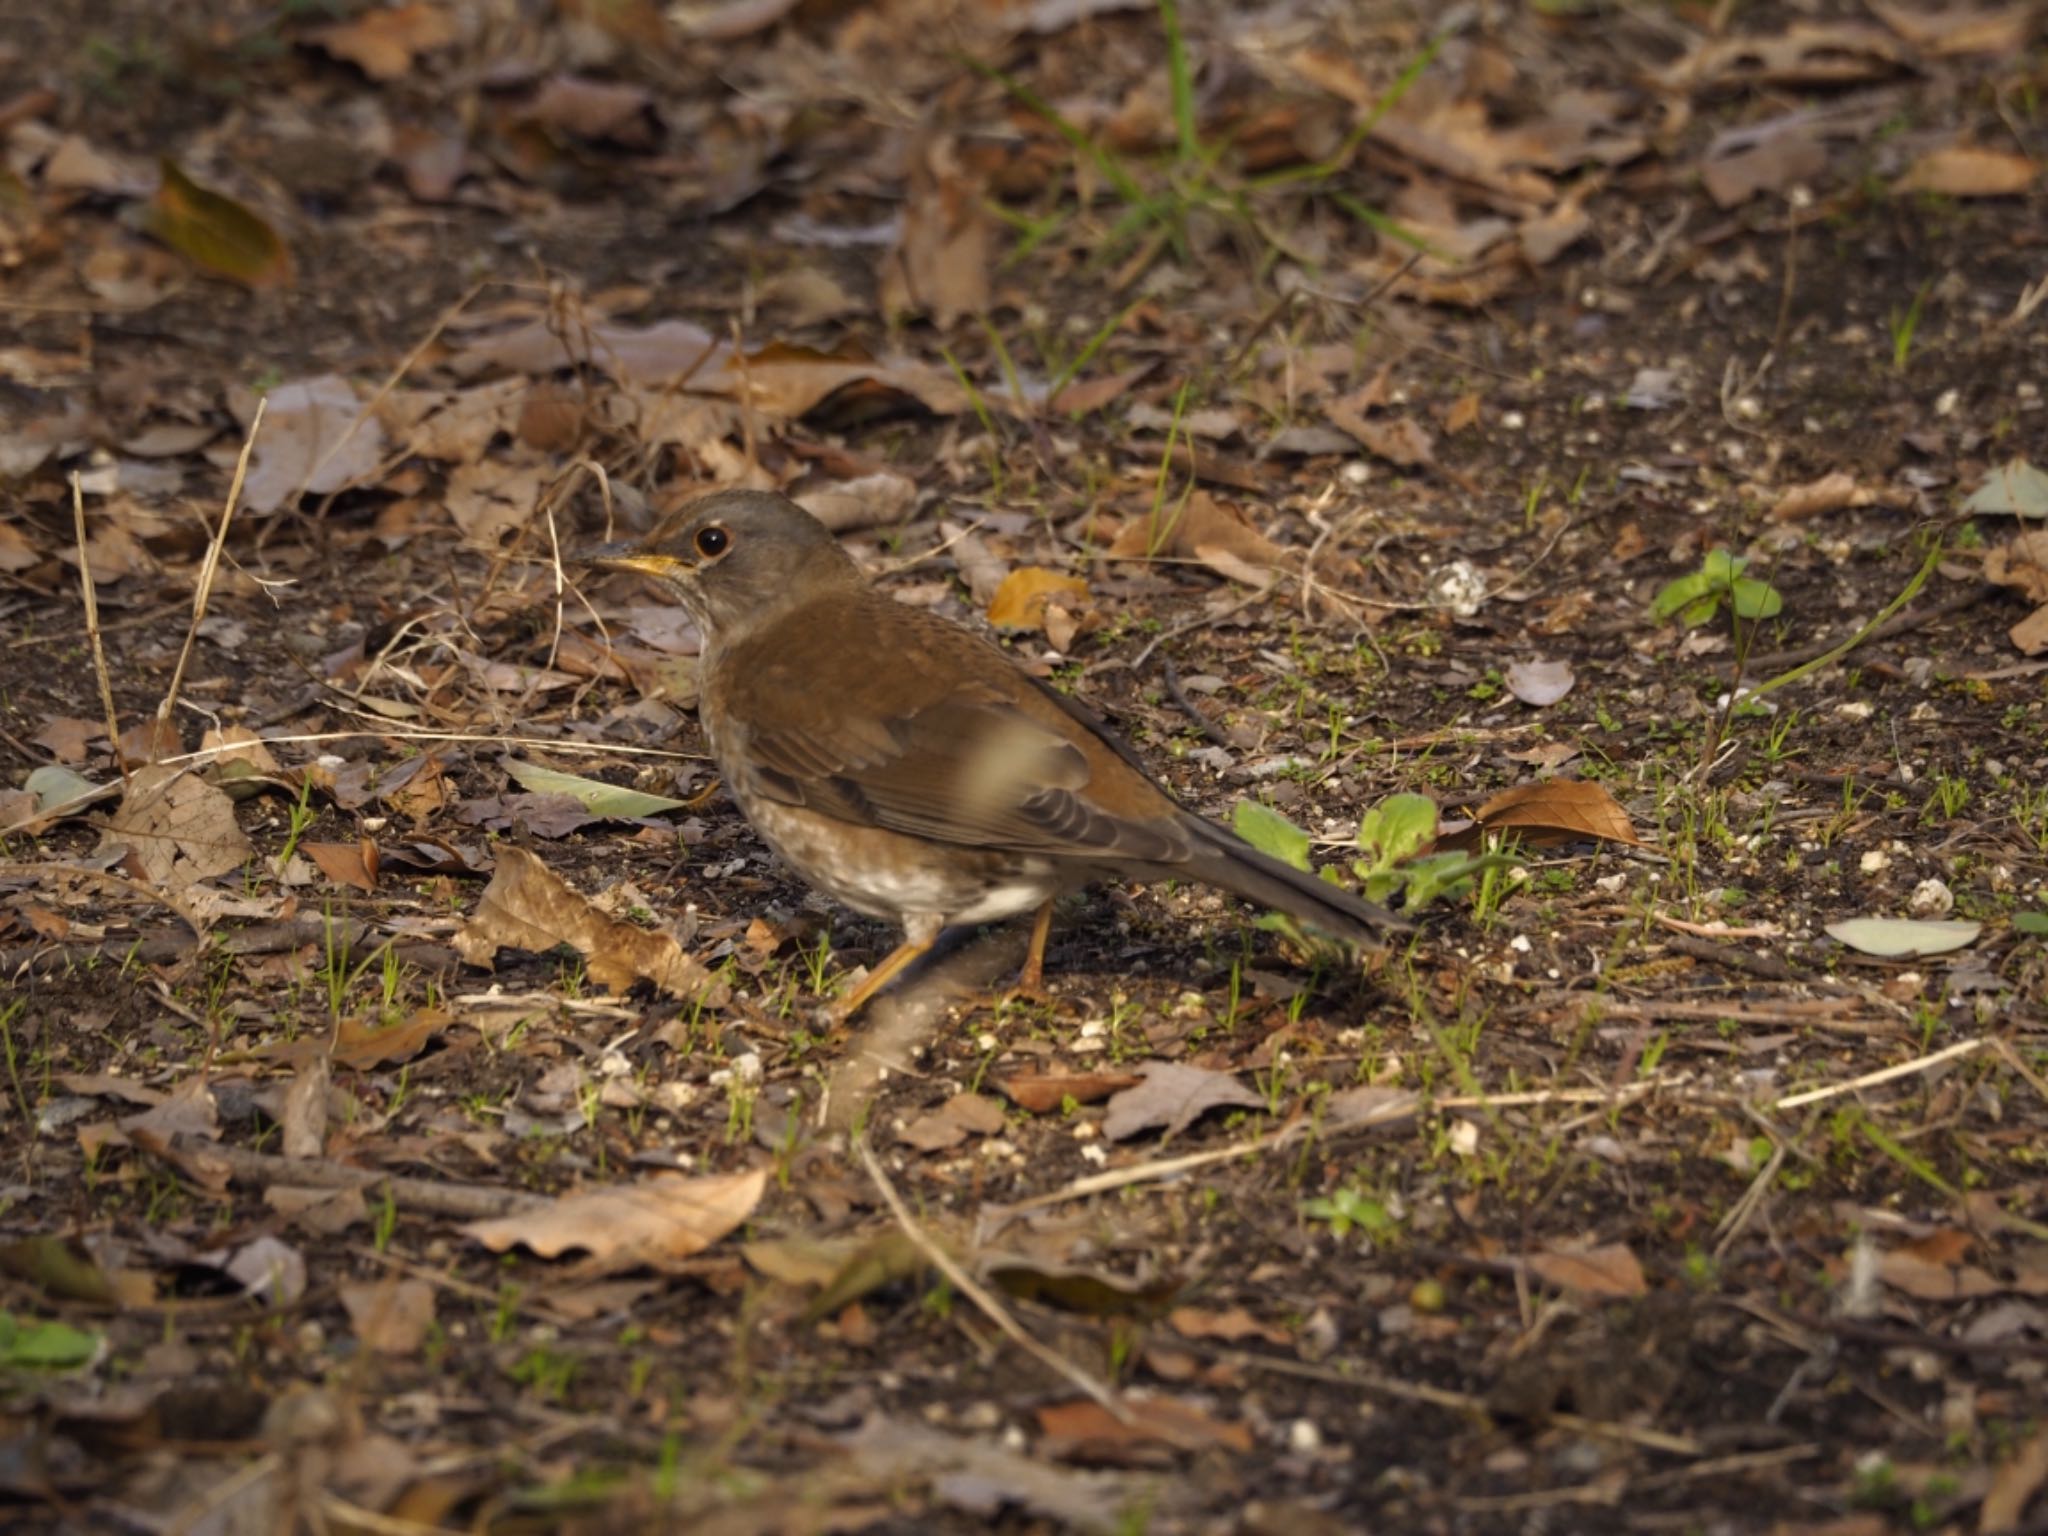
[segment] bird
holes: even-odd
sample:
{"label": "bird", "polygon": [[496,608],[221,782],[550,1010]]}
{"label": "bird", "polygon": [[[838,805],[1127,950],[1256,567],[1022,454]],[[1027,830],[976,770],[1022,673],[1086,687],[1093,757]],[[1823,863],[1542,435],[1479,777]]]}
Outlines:
{"label": "bird", "polygon": [[682,504],[642,536],[583,551],[585,564],[651,577],[700,627],[699,713],[717,769],[743,814],[772,850],[811,884],[858,913],[900,924],[904,938],[837,1007],[844,1021],[935,943],[943,929],[1036,913],[1018,991],[1039,992],[1054,898],[1100,879],[1199,881],[1287,915],[1333,938],[1369,948],[1408,925],[1369,900],[1273,857],[1182,805],[1095,713],[1026,673],[997,643],[935,612],[901,603],[875,587],[828,529],[792,500],[773,492],[727,488]]}

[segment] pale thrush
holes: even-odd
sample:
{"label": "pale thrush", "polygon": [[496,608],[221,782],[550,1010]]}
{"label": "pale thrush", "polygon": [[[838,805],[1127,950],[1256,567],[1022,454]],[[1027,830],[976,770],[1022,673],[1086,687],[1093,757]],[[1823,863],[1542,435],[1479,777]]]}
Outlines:
{"label": "pale thrush", "polygon": [[1285,913],[1332,937],[1362,943],[1405,925],[1371,902],[1272,857],[1181,806],[1092,712],[1025,674],[999,646],[944,618],[876,591],[827,529],[785,496],[725,490],[684,505],[641,538],[589,551],[591,563],[649,574],[680,601],[701,628],[700,712],[717,765],[739,807],[769,845],[810,882],[860,913],[901,923],[906,938],[840,1006],[848,1016],[953,924],[982,923],[1038,909],[1022,985],[1038,986],[1053,897],[1099,878],[1200,881]]}

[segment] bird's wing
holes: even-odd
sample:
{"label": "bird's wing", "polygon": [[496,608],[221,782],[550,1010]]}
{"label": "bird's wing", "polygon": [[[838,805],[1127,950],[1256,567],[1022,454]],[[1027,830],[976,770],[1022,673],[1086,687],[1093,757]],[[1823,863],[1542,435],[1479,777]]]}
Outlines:
{"label": "bird's wing", "polygon": [[747,732],[743,749],[758,792],[844,820],[944,842],[1054,855],[1174,865],[1190,856],[1192,842],[1170,803],[1160,796],[1156,814],[1118,815],[1091,793],[1096,776],[1090,753],[1060,730],[991,691],[987,697],[967,689],[904,713],[829,726],[809,721],[757,721]]}

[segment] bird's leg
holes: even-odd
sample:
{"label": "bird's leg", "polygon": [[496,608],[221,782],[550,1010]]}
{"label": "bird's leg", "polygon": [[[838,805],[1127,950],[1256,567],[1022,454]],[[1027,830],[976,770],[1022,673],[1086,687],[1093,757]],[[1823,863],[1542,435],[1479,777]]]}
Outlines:
{"label": "bird's leg", "polygon": [[908,924],[905,939],[878,964],[850,995],[835,1006],[834,1013],[840,1023],[846,1022],[882,988],[908,966],[932,948],[941,929],[938,923],[926,924]]}
{"label": "bird's leg", "polygon": [[1049,936],[1055,901],[1049,896],[1036,910],[1025,960],[1020,970],[1013,995],[1035,998],[1044,996],[1043,977],[1044,953]]}

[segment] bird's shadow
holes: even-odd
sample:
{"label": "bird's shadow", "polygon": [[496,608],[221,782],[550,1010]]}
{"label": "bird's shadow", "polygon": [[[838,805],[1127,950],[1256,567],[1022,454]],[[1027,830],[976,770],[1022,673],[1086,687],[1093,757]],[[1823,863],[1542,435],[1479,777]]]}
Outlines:
{"label": "bird's shadow", "polygon": [[1018,971],[1028,945],[1030,926],[1026,921],[983,931],[963,929],[943,935],[937,948],[871,1001],[829,1080],[821,1114],[821,1127],[829,1133],[853,1131],[875,1098],[885,1072],[920,1077],[920,1049],[934,1037],[958,1002],[988,995],[1000,979]]}

